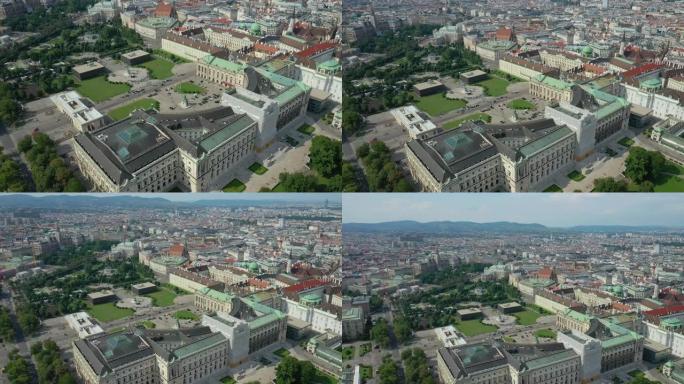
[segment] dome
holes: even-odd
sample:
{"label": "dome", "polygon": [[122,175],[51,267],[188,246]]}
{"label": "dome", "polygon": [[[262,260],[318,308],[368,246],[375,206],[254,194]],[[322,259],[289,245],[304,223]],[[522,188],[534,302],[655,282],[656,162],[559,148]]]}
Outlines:
{"label": "dome", "polygon": [[248,269],[251,271],[258,271],[259,269],[259,267],[257,263],[255,262],[251,262],[250,264],[249,262]]}
{"label": "dome", "polygon": [[250,30],[253,35],[260,35],[261,33],[261,28],[258,23],[253,23],[250,29]]}
{"label": "dome", "polygon": [[593,53],[593,49],[591,47],[587,46],[582,49],[582,54],[585,56],[591,56]]}

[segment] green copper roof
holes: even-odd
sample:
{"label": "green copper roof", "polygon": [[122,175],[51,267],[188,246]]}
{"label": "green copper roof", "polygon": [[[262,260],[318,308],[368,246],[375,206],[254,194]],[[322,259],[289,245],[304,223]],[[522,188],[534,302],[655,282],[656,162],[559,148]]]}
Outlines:
{"label": "green copper roof", "polygon": [[590,322],[592,318],[592,317],[582,313],[569,309],[562,311],[561,314],[572,319],[582,322]]}
{"label": "green copper roof", "polygon": [[211,55],[204,56],[202,59],[205,64],[233,72],[240,72],[244,71],[247,66],[243,64],[227,60]]}
{"label": "green copper roof", "polygon": [[561,90],[567,90],[572,88],[573,84],[549,76],[543,75],[538,75],[534,77],[534,80],[542,83],[556,89]]}
{"label": "green copper roof", "polygon": [[542,150],[546,149],[553,144],[569,136],[575,134],[569,127],[564,126],[536,140],[526,144],[519,149],[519,151],[523,157],[528,158]]}
{"label": "green copper roof", "polygon": [[571,349],[569,349],[559,353],[555,353],[543,356],[539,358],[530,360],[525,362],[526,367],[531,370],[545,367],[556,364],[560,362],[565,360],[580,357]]}
{"label": "green copper roof", "polygon": [[662,84],[659,78],[652,78],[651,79],[645,80],[639,83],[641,88],[652,89],[657,89],[661,88]]}
{"label": "green copper roof", "polygon": [[230,302],[234,297],[234,296],[228,293],[218,291],[213,289],[207,288],[203,288],[197,291],[197,293],[201,295],[206,296],[215,300],[221,301],[224,302]]}
{"label": "green copper roof", "polygon": [[201,141],[199,146],[206,151],[210,151],[212,150],[225,141],[240,133],[255,122],[249,116],[245,115],[235,121]]}
{"label": "green copper roof", "polygon": [[179,348],[174,351],[174,355],[180,359],[190,356],[196,353],[201,351],[215,346],[225,341],[226,339],[220,332],[211,336],[196,342],[187,345]]}

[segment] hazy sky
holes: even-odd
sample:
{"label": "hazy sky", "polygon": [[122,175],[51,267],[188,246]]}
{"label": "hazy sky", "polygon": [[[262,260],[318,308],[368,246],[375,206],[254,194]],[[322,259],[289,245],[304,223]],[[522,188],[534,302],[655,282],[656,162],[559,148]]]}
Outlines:
{"label": "hazy sky", "polygon": [[[337,193],[88,193],[88,195],[101,197],[108,196],[127,195],[141,197],[149,197],[162,198],[173,201],[181,201],[188,202],[200,200],[262,200],[301,201],[310,201],[321,202],[327,200],[331,202],[339,203],[341,194]],[[50,194],[33,193],[34,196],[44,196]],[[76,196],[83,194],[69,194]]]}
{"label": "hazy sky", "polygon": [[558,193],[508,193],[488,194],[448,193],[364,194],[345,193],[342,198],[343,208],[343,221],[347,223],[354,222],[367,223],[402,220],[413,220],[422,222],[443,220],[484,222],[505,221],[524,223],[537,223],[549,226],[564,226],[601,224],[606,225],[651,225],[684,226],[684,194],[662,194],[658,193],[636,194]]}

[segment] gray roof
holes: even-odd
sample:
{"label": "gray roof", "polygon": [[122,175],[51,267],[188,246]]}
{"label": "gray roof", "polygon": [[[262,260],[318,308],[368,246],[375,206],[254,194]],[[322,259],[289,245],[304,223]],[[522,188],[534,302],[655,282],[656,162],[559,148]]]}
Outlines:
{"label": "gray roof", "polygon": [[[119,185],[132,178],[135,173],[152,162],[168,154],[177,148],[181,148],[195,157],[200,157],[203,153],[211,151],[220,142],[230,139],[255,123],[250,117],[244,114],[235,114],[232,108],[221,107],[216,109],[192,114],[159,114],[152,110],[148,111],[136,110],[129,117],[108,125],[90,133],[86,132],[76,136],[75,140],[99,166],[113,182]],[[184,132],[201,130],[202,135],[192,135],[193,139],[184,137]],[[214,140],[204,141],[213,136]]]}
{"label": "gray roof", "polygon": [[218,332],[212,332],[209,327],[202,326],[193,328],[160,330],[137,328],[133,330],[127,330],[109,334],[102,334],[75,341],[74,345],[81,353],[97,375],[101,376],[129,363],[157,355],[167,361],[183,357],[207,347],[210,347],[225,340],[224,336]]}
{"label": "gray roof", "polygon": [[[524,145],[538,140],[552,134],[562,128],[551,119],[540,119],[518,123],[494,125],[477,122],[466,122],[459,129],[449,130],[428,139],[421,139],[413,140],[407,143],[408,148],[415,154],[436,180],[442,183],[462,171],[469,168],[498,154],[502,154],[514,160],[518,160],[524,157],[519,151]],[[524,138],[524,144],[513,146],[506,144],[506,138]]]}

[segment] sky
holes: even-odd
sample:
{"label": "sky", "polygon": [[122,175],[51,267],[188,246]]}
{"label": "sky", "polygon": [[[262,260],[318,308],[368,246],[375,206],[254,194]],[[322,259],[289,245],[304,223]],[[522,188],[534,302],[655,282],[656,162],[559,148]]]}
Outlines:
{"label": "sky", "polygon": [[[341,194],[337,193],[87,193],[87,195],[94,196],[119,196],[124,195],[140,197],[159,198],[163,198],[172,201],[190,202],[200,200],[272,200],[302,202],[322,202],[326,200],[333,202],[339,203]],[[42,193],[31,193],[31,195],[38,196],[44,196],[50,194]],[[83,195],[82,193],[75,193],[74,196]]]}
{"label": "sky", "polygon": [[548,226],[561,227],[581,225],[658,225],[684,227],[684,194],[664,194],[658,193],[636,194],[562,193],[420,193],[392,194],[370,193],[366,194],[346,193],[342,195],[343,213],[343,223],[371,223],[404,220],[412,220],[421,222],[438,221],[463,221],[484,222],[507,221],[521,223],[536,223]]}

